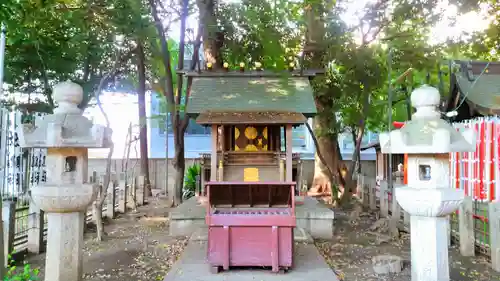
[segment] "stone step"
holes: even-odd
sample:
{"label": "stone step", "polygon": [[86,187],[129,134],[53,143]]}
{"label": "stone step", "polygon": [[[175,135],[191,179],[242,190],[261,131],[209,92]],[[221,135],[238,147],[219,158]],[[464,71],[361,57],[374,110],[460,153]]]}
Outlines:
{"label": "stone step", "polygon": [[209,266],[206,261],[207,249],[207,241],[189,241],[187,246],[182,255],[173,266],[163,281],[219,281],[223,280],[228,281],[257,281],[261,280],[270,281],[305,281],[338,281],[338,279],[332,270],[327,264],[314,245],[305,243],[299,243],[294,250],[294,266],[290,271],[285,274],[274,274],[267,270],[242,270],[234,269],[216,274],[210,273]]}

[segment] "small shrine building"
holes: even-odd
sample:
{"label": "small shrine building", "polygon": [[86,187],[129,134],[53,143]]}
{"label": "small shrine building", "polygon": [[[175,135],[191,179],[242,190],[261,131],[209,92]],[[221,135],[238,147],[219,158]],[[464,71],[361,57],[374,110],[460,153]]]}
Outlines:
{"label": "small shrine building", "polygon": [[[195,119],[198,124],[211,127],[212,137],[212,153],[203,155],[202,160],[202,186],[209,181],[244,181],[244,168],[250,164],[259,169],[259,181],[275,181],[284,180],[285,160],[285,149],[287,141],[286,125],[297,126],[301,125],[316,114],[316,107],[313,96],[313,90],[310,84],[310,79],[316,75],[317,71],[291,71],[279,73],[262,70],[248,71],[217,71],[206,70],[199,72],[190,72],[185,74],[189,79],[193,79],[187,109],[188,117]],[[293,154],[292,161],[291,181],[300,183],[300,154]],[[282,171],[278,173],[280,166]]]}

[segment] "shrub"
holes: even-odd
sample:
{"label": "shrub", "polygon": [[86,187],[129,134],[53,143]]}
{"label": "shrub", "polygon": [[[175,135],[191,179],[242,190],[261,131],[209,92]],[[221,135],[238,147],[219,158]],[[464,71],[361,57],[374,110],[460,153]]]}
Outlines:
{"label": "shrub", "polygon": [[196,184],[199,177],[201,173],[201,165],[196,163],[190,166],[189,166],[187,170],[186,171],[184,180],[183,197],[184,200],[189,198],[195,195]]}
{"label": "shrub", "polygon": [[8,264],[6,276],[4,276],[3,281],[35,281],[39,280],[39,269],[32,269],[30,265],[29,264],[25,264],[23,268],[19,268],[15,265],[13,260],[12,260],[10,254],[9,257],[9,264]]}

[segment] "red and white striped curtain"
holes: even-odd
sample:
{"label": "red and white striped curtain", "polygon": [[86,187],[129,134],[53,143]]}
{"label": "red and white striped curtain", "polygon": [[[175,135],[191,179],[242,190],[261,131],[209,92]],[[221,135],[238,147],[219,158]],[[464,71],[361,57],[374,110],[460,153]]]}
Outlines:
{"label": "red and white striped curtain", "polygon": [[450,170],[451,187],[458,189],[463,189],[465,194],[472,197],[478,201],[495,201],[500,195],[500,186],[498,181],[500,174],[499,166],[500,150],[498,150],[500,129],[500,118],[496,117],[484,117],[453,124],[458,131],[467,128],[473,128],[477,131],[476,138],[477,138],[476,149],[474,152],[460,153],[450,153]]}

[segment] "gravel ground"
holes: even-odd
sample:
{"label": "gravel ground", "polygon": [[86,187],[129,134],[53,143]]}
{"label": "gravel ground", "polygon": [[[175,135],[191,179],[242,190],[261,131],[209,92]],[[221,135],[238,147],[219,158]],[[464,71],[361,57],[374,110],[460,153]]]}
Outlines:
{"label": "gravel ground", "polygon": [[[410,250],[409,241],[409,234],[402,233],[400,241],[393,241],[382,243],[377,243],[377,235],[374,235],[370,228],[376,220],[375,214],[363,213],[358,220],[353,223],[350,222],[346,213],[341,211],[336,211],[336,226],[333,240],[320,240],[316,241],[316,245],[328,263],[338,274],[343,280],[352,281],[373,281],[377,280],[392,281],[407,281],[411,280]],[[452,246],[450,250],[450,275],[451,281],[491,281],[500,280],[500,274],[493,271],[490,267],[487,258],[483,256],[468,258],[460,256],[456,246]],[[399,256],[403,258],[404,269],[401,273],[386,275],[377,275],[373,270],[371,262],[372,257],[386,254]]]}
{"label": "gravel ground", "polygon": [[[187,243],[187,237],[168,237],[167,208],[162,207],[165,203],[155,198],[150,205],[140,207],[138,213],[122,215],[115,219],[109,221],[104,230],[108,235],[103,242],[94,241],[95,233],[87,233],[84,248],[84,281],[145,281],[162,280],[182,252]],[[29,263],[34,267],[39,267],[42,279],[45,254],[28,258]]]}

